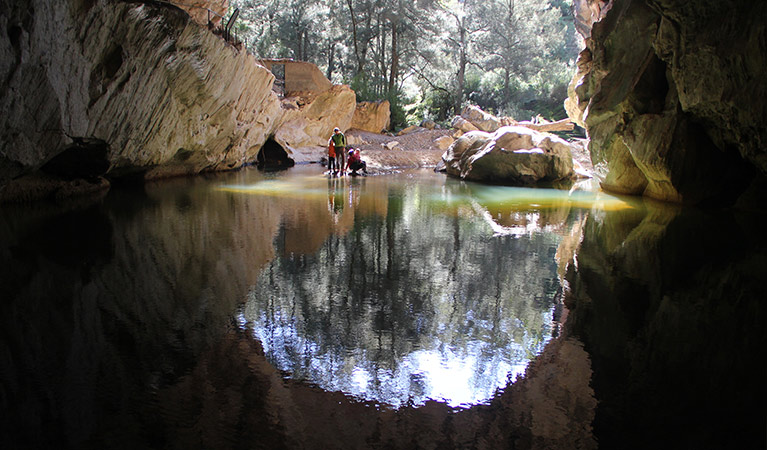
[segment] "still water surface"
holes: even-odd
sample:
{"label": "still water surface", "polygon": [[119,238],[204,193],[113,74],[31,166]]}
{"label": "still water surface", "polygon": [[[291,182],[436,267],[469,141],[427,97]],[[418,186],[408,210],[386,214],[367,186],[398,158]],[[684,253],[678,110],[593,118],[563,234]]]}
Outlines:
{"label": "still water surface", "polygon": [[[525,370],[528,363],[558,333],[564,261],[572,255],[586,210],[620,210],[631,206],[613,197],[584,190],[526,189],[468,184],[426,171],[363,178],[327,179],[311,166],[269,175],[254,170],[147,185],[136,189],[113,189],[103,200],[67,205],[4,206],[0,223],[2,274],[2,407],[13,417],[2,425],[2,437],[22,435],[32,447],[49,445],[65,434],[70,446],[111,442],[117,434],[141,446],[163,447],[172,430],[185,430],[189,421],[203,428],[204,418],[180,419],[208,403],[184,403],[201,382],[219,414],[258,410],[246,398],[259,390],[224,369],[245,358],[253,369],[246,339],[263,349],[269,361],[286,378],[389,407],[420,405],[431,398],[455,407],[485,402]],[[238,425],[229,436],[248,431]]]}
{"label": "still water surface", "polygon": [[[307,173],[218,186],[221,191],[257,199],[278,198],[304,202],[304,207],[283,219],[274,237],[276,257],[268,263],[249,292],[238,319],[261,342],[270,361],[288,376],[360,398],[396,407],[406,404],[419,405],[430,399],[464,407],[491,399],[496,391],[524,372],[529,360],[539,352],[555,333],[561,301],[556,256],[561,239],[582,218],[583,208],[597,203],[626,208],[620,200],[588,192],[470,185],[424,171],[384,177],[328,179]],[[323,211],[320,217],[301,214],[307,210]],[[312,245],[306,234],[320,235]]]}

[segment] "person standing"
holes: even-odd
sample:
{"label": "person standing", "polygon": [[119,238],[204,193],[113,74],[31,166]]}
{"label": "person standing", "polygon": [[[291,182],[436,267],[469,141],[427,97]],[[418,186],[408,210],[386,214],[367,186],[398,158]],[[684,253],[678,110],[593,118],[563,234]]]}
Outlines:
{"label": "person standing", "polygon": [[328,173],[332,176],[334,172],[335,167],[336,167],[335,163],[336,157],[335,149],[333,140],[331,137],[328,142],[328,169],[329,169]]}
{"label": "person standing", "polygon": [[344,173],[345,159],[345,149],[347,145],[345,136],[338,127],[336,127],[331,138],[333,144],[335,149],[336,161],[336,174],[340,170],[342,177]]}

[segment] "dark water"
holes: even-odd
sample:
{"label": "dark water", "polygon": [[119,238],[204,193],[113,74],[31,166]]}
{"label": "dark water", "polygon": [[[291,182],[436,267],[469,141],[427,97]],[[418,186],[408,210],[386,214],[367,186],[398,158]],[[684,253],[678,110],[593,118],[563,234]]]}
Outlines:
{"label": "dark water", "polygon": [[328,181],[311,166],[271,175],[250,171],[112,190],[105,198],[68,205],[1,206],[0,211],[0,442],[3,448],[634,448],[660,447],[691,448],[740,444],[742,448],[760,448],[765,432],[764,296],[765,250],[759,231],[760,216],[682,210],[580,190],[523,189],[466,184],[428,172]]}

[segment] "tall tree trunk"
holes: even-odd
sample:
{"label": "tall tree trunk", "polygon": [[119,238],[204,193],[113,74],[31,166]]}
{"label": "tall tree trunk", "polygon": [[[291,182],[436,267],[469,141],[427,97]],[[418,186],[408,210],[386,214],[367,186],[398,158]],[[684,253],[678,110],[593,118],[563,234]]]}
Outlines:
{"label": "tall tree trunk", "polygon": [[361,44],[360,55],[359,70],[360,72],[364,70],[367,62],[367,54],[369,49],[372,44],[369,39],[372,22],[373,13],[368,8],[367,14],[365,18],[364,29],[369,31],[363,35],[366,38],[362,40]]}
{"label": "tall tree trunk", "polygon": [[465,22],[462,18],[459,22],[459,41],[460,45],[459,52],[459,64],[457,78],[457,92],[455,97],[454,110],[454,114],[459,115],[460,111],[465,89],[465,77],[467,61],[466,50],[466,33]]}
{"label": "tall tree trunk", "polygon": [[294,55],[297,60],[302,60],[302,51],[303,37],[303,33],[301,30],[297,31],[296,42],[296,47]]}
{"label": "tall tree trunk", "polygon": [[394,17],[391,21],[391,59],[388,88],[388,94],[394,94],[399,68],[398,70],[399,58],[397,45],[398,35],[398,19]]}
{"label": "tall tree trunk", "polygon": [[504,73],[503,97],[503,102],[506,106],[509,104],[511,95],[510,94],[510,82],[511,72],[510,68],[507,67],[503,69]]}
{"label": "tall tree trunk", "polygon": [[358,41],[357,22],[356,17],[354,11],[352,0],[347,0],[347,4],[349,9],[351,24],[352,22],[352,37],[354,48],[354,52],[357,64],[357,67],[355,75],[361,73],[363,70],[364,62],[362,59],[360,54]]}
{"label": "tall tree trunk", "polygon": [[326,77],[328,80],[332,80],[332,74],[334,66],[335,48],[335,43],[330,40],[328,47],[327,54],[328,52],[328,57]]}
{"label": "tall tree trunk", "polygon": [[378,25],[380,38],[379,41],[379,57],[380,77],[377,81],[378,92],[379,96],[384,94],[387,76],[386,51],[385,53],[387,38],[386,28],[383,24],[380,16]]}

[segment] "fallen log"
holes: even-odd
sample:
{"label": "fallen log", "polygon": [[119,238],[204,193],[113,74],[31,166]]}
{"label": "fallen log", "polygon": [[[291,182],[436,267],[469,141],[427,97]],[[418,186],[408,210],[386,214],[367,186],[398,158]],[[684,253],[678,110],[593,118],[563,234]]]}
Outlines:
{"label": "fallen log", "polygon": [[569,118],[553,122],[537,123],[532,122],[528,121],[517,122],[517,125],[529,128],[538,131],[542,132],[563,131],[572,131],[574,128],[574,124]]}

